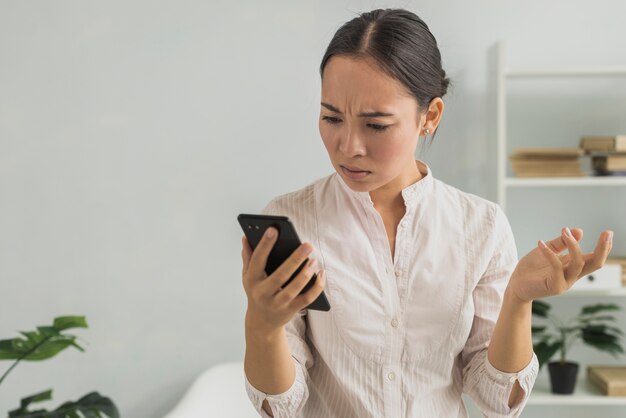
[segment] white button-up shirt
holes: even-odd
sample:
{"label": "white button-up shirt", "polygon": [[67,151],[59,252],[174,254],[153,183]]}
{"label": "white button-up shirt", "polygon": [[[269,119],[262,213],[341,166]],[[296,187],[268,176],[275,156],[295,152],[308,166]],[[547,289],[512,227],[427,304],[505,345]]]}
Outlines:
{"label": "white button-up shirt", "polygon": [[[375,208],[368,192],[353,192],[337,173],[321,178],[303,189],[274,198],[262,213],[289,216],[303,242],[309,242],[316,248],[312,255],[326,271],[326,293],[331,305],[329,313],[305,309],[286,325],[287,337],[296,368],[296,378],[292,387],[282,394],[267,395],[252,386],[246,377],[245,382],[248,395],[262,417],[268,417],[261,405],[266,398],[276,418],[297,417],[349,418],[384,417],[468,417],[461,393],[467,393],[487,417],[516,417],[522,412],[539,371],[536,354],[523,370],[511,374],[498,370],[487,360],[487,349],[501,307],[504,291],[517,261],[517,250],[508,220],[498,205],[477,196],[463,192],[434,178],[430,168],[423,162],[415,161],[425,177],[401,191],[407,210],[398,227],[393,259],[383,219]],[[517,380],[525,392],[523,400],[512,408],[508,407],[509,394]]]}

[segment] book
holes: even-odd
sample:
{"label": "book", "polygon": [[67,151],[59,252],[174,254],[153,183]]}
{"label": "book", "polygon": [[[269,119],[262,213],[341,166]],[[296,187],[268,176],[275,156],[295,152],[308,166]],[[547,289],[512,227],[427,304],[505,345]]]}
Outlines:
{"label": "book", "polygon": [[592,166],[594,170],[602,172],[609,171],[626,171],[626,155],[592,155]]}
{"label": "book", "polygon": [[586,176],[586,173],[582,171],[569,171],[557,172],[535,171],[530,172],[516,172],[516,177],[581,177]]}
{"label": "book", "polygon": [[512,160],[512,166],[515,170],[515,168],[525,169],[536,168],[551,168],[555,169],[557,168],[561,169],[568,168],[577,168],[581,166],[578,160],[561,159],[551,160],[544,159],[542,160],[528,159],[530,160]]}
{"label": "book", "polygon": [[604,394],[608,396],[626,396],[626,366],[597,366],[591,365],[587,367],[587,379],[594,385]]}
{"label": "book", "polygon": [[586,151],[626,151],[626,135],[616,135],[614,136],[582,136],[580,142],[580,148]]}
{"label": "book", "polygon": [[515,148],[510,156],[511,160],[526,159],[577,159],[584,154],[584,150],[577,148]]}
{"label": "book", "polygon": [[511,164],[511,168],[517,177],[575,177],[586,176],[586,173],[581,169],[580,158],[584,153],[582,149],[578,148],[516,148],[509,157]]}

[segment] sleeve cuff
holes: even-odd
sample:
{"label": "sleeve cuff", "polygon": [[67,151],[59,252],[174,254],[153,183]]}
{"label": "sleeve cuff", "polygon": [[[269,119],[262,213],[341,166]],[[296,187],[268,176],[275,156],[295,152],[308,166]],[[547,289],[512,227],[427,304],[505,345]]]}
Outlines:
{"label": "sleeve cuff", "polygon": [[[539,366],[538,359],[534,351],[531,360],[527,366],[518,372],[506,372],[499,370],[492,365],[486,355],[485,358],[485,372],[490,379],[498,384],[503,388],[505,407],[507,410],[507,416],[517,416],[525,406],[527,402],[539,371]],[[507,407],[511,391],[516,381],[519,381],[520,386],[525,393],[524,397],[511,408]]]}
{"label": "sleeve cuff", "polygon": [[284,392],[277,394],[267,394],[259,390],[250,383],[244,372],[246,389],[248,396],[252,402],[254,407],[260,414],[264,418],[271,418],[262,408],[263,402],[266,398],[275,418],[291,416],[298,407],[304,397],[306,390],[306,378],[301,366],[298,361],[294,359],[295,369],[295,380],[291,387]]}
{"label": "sleeve cuff", "polygon": [[519,379],[520,383],[534,374],[536,378],[538,370],[538,360],[534,351],[531,360],[525,368],[517,372],[508,372],[500,371],[491,364],[487,356],[485,356],[485,368],[488,375],[495,381],[503,384],[510,383],[512,384]]}

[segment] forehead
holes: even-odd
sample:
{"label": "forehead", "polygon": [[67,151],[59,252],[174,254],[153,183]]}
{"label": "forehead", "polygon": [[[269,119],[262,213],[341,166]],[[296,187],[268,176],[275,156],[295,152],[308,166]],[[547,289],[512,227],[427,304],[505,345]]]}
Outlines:
{"label": "forehead", "polygon": [[404,85],[381,70],[372,58],[357,58],[342,56],[334,56],[329,59],[323,72],[322,87],[322,99],[341,106],[347,101],[351,102],[356,101],[379,106],[396,106],[405,105],[411,102],[415,103],[413,96],[409,93]]}

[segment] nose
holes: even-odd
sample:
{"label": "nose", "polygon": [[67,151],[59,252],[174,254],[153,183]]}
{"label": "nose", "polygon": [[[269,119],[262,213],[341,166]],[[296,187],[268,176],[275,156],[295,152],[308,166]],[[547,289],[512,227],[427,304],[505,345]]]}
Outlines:
{"label": "nose", "polygon": [[365,145],[357,130],[349,127],[344,130],[345,131],[340,133],[339,145],[339,149],[346,157],[350,157],[361,156],[365,155]]}

